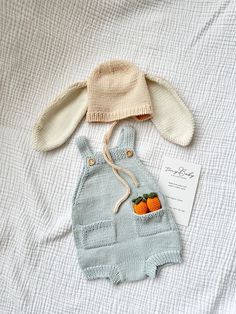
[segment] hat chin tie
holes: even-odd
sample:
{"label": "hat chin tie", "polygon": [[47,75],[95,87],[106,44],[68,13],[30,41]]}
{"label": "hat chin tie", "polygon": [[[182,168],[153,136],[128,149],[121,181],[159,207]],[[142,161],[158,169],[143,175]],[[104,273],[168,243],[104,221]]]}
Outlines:
{"label": "hat chin tie", "polygon": [[131,194],[131,190],[129,184],[120,176],[119,172],[123,172],[127,174],[132,180],[135,186],[138,187],[139,183],[136,178],[134,174],[130,171],[123,167],[117,166],[113,161],[108,147],[110,139],[112,135],[112,133],[115,127],[118,123],[118,121],[114,121],[116,122],[113,122],[110,128],[106,134],[104,135],[103,144],[104,142],[103,151],[103,155],[105,160],[111,167],[113,172],[117,178],[123,185],[126,189],[126,191],[124,195],[118,200],[113,209],[113,213],[117,213],[119,209],[123,202],[125,202],[130,195]]}

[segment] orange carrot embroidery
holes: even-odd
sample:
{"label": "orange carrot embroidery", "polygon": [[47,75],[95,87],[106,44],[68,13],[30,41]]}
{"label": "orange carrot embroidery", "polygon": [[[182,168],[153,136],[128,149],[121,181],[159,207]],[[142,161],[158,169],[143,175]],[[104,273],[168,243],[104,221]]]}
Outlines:
{"label": "orange carrot embroidery", "polygon": [[138,197],[138,198],[133,200],[134,206],[133,204],[134,212],[139,215],[146,214],[148,212],[148,208],[145,200],[143,197]]}
{"label": "orange carrot embroidery", "polygon": [[150,212],[158,210],[161,208],[161,204],[159,199],[157,193],[152,192],[152,193],[148,194],[144,194],[143,197],[145,200],[146,198],[147,206]]}

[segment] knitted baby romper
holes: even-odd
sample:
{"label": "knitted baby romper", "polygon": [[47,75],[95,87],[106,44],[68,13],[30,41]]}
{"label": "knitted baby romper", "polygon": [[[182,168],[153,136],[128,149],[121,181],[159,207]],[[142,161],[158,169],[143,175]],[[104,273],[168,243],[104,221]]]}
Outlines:
{"label": "knitted baby romper", "polygon": [[[121,129],[117,147],[109,149],[112,159],[117,165],[128,169],[134,173],[140,183],[139,187],[135,187],[130,177],[123,173],[119,173],[128,183],[131,188],[131,195],[121,206],[118,213],[114,214],[112,210],[114,203],[123,192],[123,187],[114,175],[112,169],[105,160],[102,152],[92,152],[87,140],[84,136],[77,139],[77,144],[84,163],[83,173],[79,181],[74,195],[72,213],[73,233],[78,253],[79,263],[84,273],[88,279],[109,278],[113,284],[125,281],[134,281],[142,279],[148,276],[154,278],[162,266],[181,262],[179,233],[171,213],[165,204],[165,200],[160,192],[156,181],[147,171],[134,152],[135,130],[130,126],[126,126]],[[138,215],[134,213],[131,200],[151,191],[157,192],[162,205],[160,210],[142,215]]]}

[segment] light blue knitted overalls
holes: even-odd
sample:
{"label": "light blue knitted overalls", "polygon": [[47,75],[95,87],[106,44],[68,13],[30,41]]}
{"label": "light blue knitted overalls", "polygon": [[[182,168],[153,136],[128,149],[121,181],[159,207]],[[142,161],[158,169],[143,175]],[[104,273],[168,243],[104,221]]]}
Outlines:
{"label": "light blue knitted overalls", "polygon": [[[78,137],[77,144],[84,161],[83,173],[78,183],[74,196],[72,214],[73,233],[78,252],[79,264],[88,279],[109,278],[115,284],[125,281],[134,281],[142,279],[148,276],[154,278],[163,265],[181,262],[181,247],[178,229],[171,213],[166,206],[162,195],[155,180],[145,168],[135,154],[134,150],[135,130],[130,126],[125,126],[121,130],[117,146],[109,150],[114,162],[118,165],[130,170],[134,173],[140,185],[137,189],[125,173],[119,173],[129,184],[132,194],[121,206],[118,213],[114,214],[112,210],[114,204],[124,192],[124,188],[117,179],[111,168],[106,162],[101,152],[93,152],[89,146],[86,137]],[[145,193],[154,192],[158,193],[162,206],[160,210],[143,215],[138,215],[134,213],[131,200]]]}

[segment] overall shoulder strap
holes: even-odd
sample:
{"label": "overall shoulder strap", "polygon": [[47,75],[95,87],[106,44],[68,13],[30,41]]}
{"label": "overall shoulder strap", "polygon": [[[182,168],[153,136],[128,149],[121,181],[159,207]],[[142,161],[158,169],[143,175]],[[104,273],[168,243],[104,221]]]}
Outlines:
{"label": "overall shoulder strap", "polygon": [[135,139],[135,129],[130,125],[126,125],[121,129],[118,141],[118,146],[120,146],[122,148],[130,148],[134,149]]}
{"label": "overall shoulder strap", "polygon": [[85,136],[81,136],[77,138],[76,143],[80,152],[81,156],[84,158],[88,157],[94,154],[93,153],[93,152],[89,145],[87,138]]}

